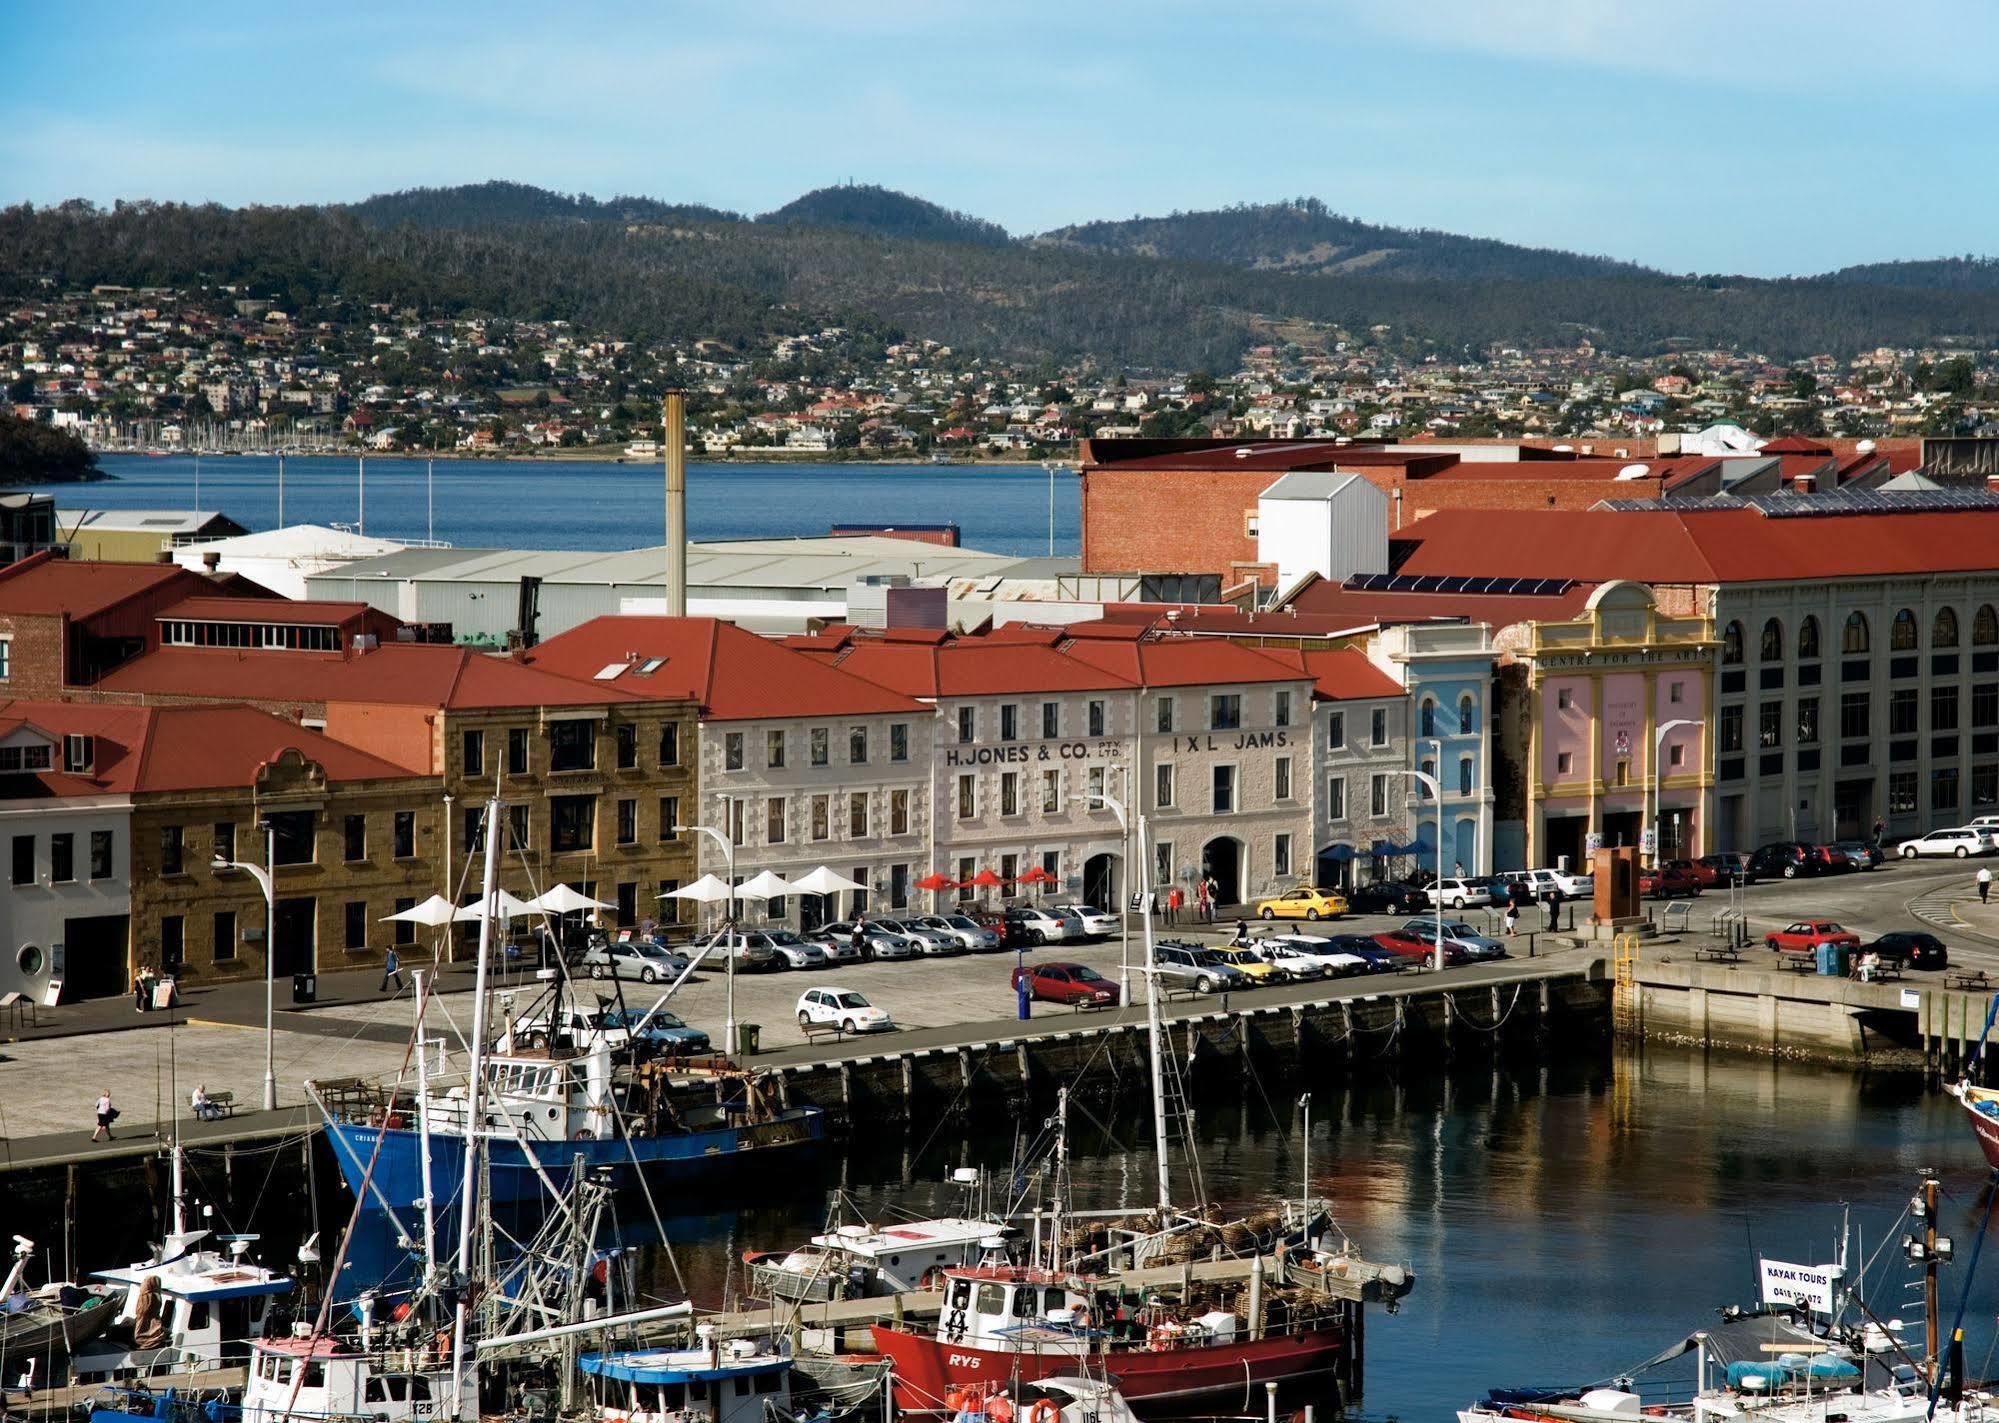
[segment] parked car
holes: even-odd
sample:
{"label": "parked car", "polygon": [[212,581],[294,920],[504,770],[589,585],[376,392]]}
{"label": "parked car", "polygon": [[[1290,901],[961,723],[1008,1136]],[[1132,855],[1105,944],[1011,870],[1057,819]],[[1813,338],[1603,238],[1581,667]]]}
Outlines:
{"label": "parked car", "polygon": [[1641,869],[1639,883],[1641,895],[1660,898],[1697,896],[1703,891],[1700,880],[1688,871],[1669,864],[1661,867]]}
{"label": "parked car", "polygon": [[1999,832],[1999,815],[1989,814],[1976,817],[1966,823],[1971,828],[1984,829]]}
{"label": "parked car", "polygon": [[965,948],[974,952],[994,951],[1001,947],[1001,935],[968,915],[962,914],[921,916],[911,921],[930,929],[954,935]]}
{"label": "parked car", "polygon": [[1749,879],[1792,879],[1817,875],[1822,872],[1824,865],[1811,846],[1803,842],[1771,842],[1759,847],[1751,856],[1747,867]]}
{"label": "parked car", "polygon": [[[608,1006],[600,1002],[597,1007],[566,1006],[555,1034],[579,1051],[589,1051],[600,1039],[620,1059],[630,1054],[636,1044],[648,1050],[646,1055],[689,1056],[709,1052],[712,1043],[707,1033],[689,1026],[675,1014],[661,1007],[650,1011],[634,1006]],[[525,1046],[538,1049],[548,1046],[551,1034],[549,1016],[546,1010],[516,1020],[510,1036],[501,1038],[501,1051],[513,1051]]]}
{"label": "parked car", "polygon": [[1857,867],[1849,855],[1830,844],[1819,844],[1809,847],[1820,863],[1822,874],[1843,874],[1853,872]]}
{"label": "parked car", "polygon": [[828,965],[862,962],[867,955],[853,943],[851,935],[831,936],[822,927],[805,931],[800,937],[821,950]]}
{"label": "parked car", "polygon": [[796,1016],[801,1029],[811,1025],[832,1026],[849,1033],[889,1031],[895,1026],[889,1013],[873,1005],[857,990],[830,988],[813,988],[801,995],[797,1003]]}
{"label": "parked car", "polygon": [[1552,888],[1563,901],[1591,896],[1594,891],[1594,876],[1547,868],[1503,872],[1499,877],[1511,883],[1518,882],[1528,884],[1537,902],[1545,899]]}
{"label": "parked car", "polygon": [[[1467,961],[1482,961],[1506,957],[1505,946],[1498,940],[1480,933],[1464,921],[1445,919],[1440,926],[1446,943],[1460,950]],[[1434,918],[1418,918],[1407,920],[1398,932],[1433,943],[1438,927]]]}
{"label": "parked car", "polygon": [[1898,968],[1925,970],[1941,970],[1950,966],[1947,947],[1935,935],[1919,931],[1892,931],[1884,934],[1862,948],[1859,952],[1876,954],[1884,963],[1892,963]]}
{"label": "parked car", "polygon": [[1267,921],[1281,918],[1314,921],[1338,917],[1348,912],[1349,900],[1337,890],[1312,887],[1300,887],[1257,901],[1253,907],[1256,916]]}
{"label": "parked car", "polygon": [[1021,909],[1010,907],[1002,909],[978,909],[970,911],[970,917],[997,935],[1000,949],[1012,951],[1036,947],[1045,941],[1037,924],[1029,920]]}
{"label": "parked car", "polygon": [[1835,843],[1832,848],[1846,855],[1857,869],[1870,870],[1879,866],[1885,858],[1885,853],[1879,843],[1859,840],[1844,840]]}
{"label": "parked car", "polygon": [[1674,870],[1689,877],[1704,890],[1723,882],[1721,876],[1714,867],[1701,860],[1683,859],[1668,860],[1661,868]]}
{"label": "parked car", "polygon": [[1752,864],[1752,856],[1744,851],[1722,851],[1703,856],[1693,863],[1711,871],[1714,877],[1713,882],[1725,886],[1731,885],[1735,882],[1750,883],[1756,879]]}
{"label": "parked car", "polygon": [[1325,943],[1332,952],[1353,956],[1361,961],[1368,973],[1401,972],[1413,966],[1409,959],[1384,947],[1371,935],[1337,935],[1327,939]]}
{"label": "parked car", "polygon": [[1766,947],[1774,951],[1794,953],[1813,953],[1819,944],[1828,942],[1847,945],[1850,949],[1857,949],[1860,944],[1858,935],[1846,930],[1837,922],[1827,919],[1807,919],[1793,922],[1784,929],[1765,935]]}
{"label": "parked car", "polygon": [[1959,858],[1990,854],[1999,849],[1999,832],[1977,827],[1963,826],[1932,831],[1926,835],[1901,842],[1897,850],[1904,859],[1913,859],[1919,856],[1955,856]]}
{"label": "parked car", "polygon": [[1017,906],[1007,909],[1009,919],[1017,918],[1036,943],[1049,943],[1062,942],[1080,935],[1073,931],[1080,930],[1081,919],[1037,906]]}
{"label": "parked car", "polygon": [[1426,901],[1434,907],[1440,895],[1445,908],[1460,910],[1472,906],[1485,906],[1493,903],[1492,891],[1479,881],[1462,878],[1446,878],[1424,891]]}
{"label": "parked car", "polygon": [[1248,947],[1229,945],[1206,948],[1203,952],[1204,962],[1231,967],[1246,977],[1250,986],[1266,986],[1288,981],[1289,976],[1282,968],[1265,960]]}
{"label": "parked car", "polygon": [[[897,932],[883,929],[873,919],[862,922],[862,942],[869,957],[877,959],[905,959],[915,957],[919,952],[918,946],[907,937]],[[822,937],[845,938],[852,944],[855,928],[855,921],[836,921],[821,928],[817,934]]]}
{"label": "parked car", "polygon": [[[1375,942],[1382,948],[1400,956],[1408,963],[1420,966],[1435,962],[1434,925],[1426,925],[1422,933],[1411,933],[1406,926],[1375,935]],[[1452,944],[1447,940],[1445,944],[1445,965],[1452,966],[1466,961],[1464,950]]]}
{"label": "parked car", "polygon": [[1369,971],[1367,961],[1347,952],[1332,949],[1327,940],[1305,936],[1274,935],[1253,941],[1249,950],[1265,961],[1282,970],[1295,980],[1320,979],[1349,976]]}
{"label": "parked car", "polygon": [[1422,887],[1398,881],[1376,881],[1349,887],[1343,894],[1350,913],[1375,913],[1406,914],[1422,906],[1427,901]]}
{"label": "parked car", "polygon": [[728,934],[728,944],[724,945],[721,931],[694,943],[696,949],[711,949],[706,962],[719,969],[726,966],[725,954],[733,953],[737,971],[756,971],[773,970],[783,966],[784,962],[762,931],[730,930]]}
{"label": "parked car", "polygon": [[884,918],[875,921],[884,932],[901,935],[911,941],[921,953],[927,956],[955,956],[969,951],[956,933],[927,926],[915,919]]}
{"label": "parked car", "polygon": [[1249,978],[1234,966],[1209,960],[1205,946],[1195,943],[1170,940],[1156,943],[1154,947],[1155,968],[1160,981],[1164,986],[1192,989],[1204,994],[1224,989],[1240,989],[1249,985]]}
{"label": "parked car", "polygon": [[1093,940],[1101,940],[1118,934],[1121,926],[1119,916],[1086,904],[1067,904],[1054,906],[1054,910],[1067,916],[1073,916],[1081,924],[1081,937]]}
{"label": "parked car", "polygon": [[825,967],[830,961],[824,946],[798,935],[787,929],[773,928],[744,930],[744,936],[752,947],[767,949],[774,958],[774,966],[795,969],[811,969]]}
{"label": "parked car", "polygon": [[[649,984],[672,981],[687,970],[689,958],[649,940],[631,939],[597,943],[586,950],[580,965],[592,979],[612,978],[638,981]],[[716,967],[723,966],[718,955],[710,956]]]}
{"label": "parked car", "polygon": [[1010,975],[1010,982],[1017,992],[1023,980],[1028,983],[1030,995],[1036,1000],[1083,1006],[1104,1007],[1116,1006],[1120,996],[1118,985],[1087,966],[1070,962],[1035,963],[1017,968]]}

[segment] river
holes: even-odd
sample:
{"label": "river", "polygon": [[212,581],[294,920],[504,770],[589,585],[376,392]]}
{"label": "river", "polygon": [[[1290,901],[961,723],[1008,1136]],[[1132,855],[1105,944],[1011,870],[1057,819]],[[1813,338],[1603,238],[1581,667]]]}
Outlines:
{"label": "river", "polygon": [[[1234,1204],[1297,1188],[1302,1173],[1296,1095],[1312,1091],[1311,1184],[1370,1257],[1412,1263],[1418,1286],[1398,1316],[1370,1316],[1365,1417],[1441,1422],[1488,1387],[1608,1378],[1710,1319],[1716,1306],[1753,1300],[1757,1254],[1804,1264],[1830,1261],[1846,1206],[1868,1254],[1888,1240],[1867,1291],[1881,1315],[1920,1319],[1890,1232],[1925,1166],[1940,1171],[1946,1198],[1939,1223],[1967,1260],[1983,1209],[1984,1166],[1952,1103],[1905,1076],[1872,1077],[1648,1047],[1642,1057],[1560,1056],[1547,1065],[1472,1066],[1359,1080],[1219,1079],[1198,1091],[1200,1150],[1209,1197]],[[785,1246],[817,1230],[835,1188],[862,1206],[944,1214],[958,1203],[944,1175],[960,1164],[1007,1165],[1017,1131],[1032,1137],[1044,1114],[1017,1122],[1006,1113],[858,1132],[811,1170],[709,1200],[662,1200],[675,1257],[696,1299],[720,1303],[726,1267],[746,1248]],[[1153,1178],[1141,1086],[1127,1083],[1122,1098],[1072,1115],[1078,1207],[1143,1206]],[[202,1184],[233,1226],[265,1232],[265,1259],[285,1260],[301,1229],[305,1183],[286,1177],[298,1150],[240,1153],[226,1176],[218,1152],[195,1158]],[[1989,1356],[1999,1292],[1989,1264],[1969,1298],[1966,1356],[1975,1376]],[[117,1221],[80,1222],[80,1265],[129,1259],[138,1210]],[[315,1179],[328,1241],[351,1202],[323,1159]],[[38,1238],[59,1240],[60,1223],[46,1218],[5,1222]],[[1945,1270],[1946,1309],[1955,1309],[1966,1266]],[[657,1250],[646,1273],[663,1290],[673,1273]],[[621,1204],[627,1222],[643,1223],[644,1201]]]}
{"label": "river", "polygon": [[[613,550],[659,544],[663,539],[663,474],[659,464],[545,460],[369,459],[363,472],[353,458],[299,457],[284,460],[283,522],[358,525],[383,538],[435,538],[463,547]],[[1049,553],[1052,503],[1053,552],[1074,555],[1080,546],[1080,499],[1076,477],[1031,466],[947,466],[844,463],[694,464],[688,467],[688,520],[692,539],[715,540],[825,535],[832,524],[958,524],[966,547],[1023,556]],[[109,481],[48,487],[64,508],[209,510],[222,512],[255,532],[279,524],[278,459],[254,456],[188,456],[105,455],[99,462]]]}

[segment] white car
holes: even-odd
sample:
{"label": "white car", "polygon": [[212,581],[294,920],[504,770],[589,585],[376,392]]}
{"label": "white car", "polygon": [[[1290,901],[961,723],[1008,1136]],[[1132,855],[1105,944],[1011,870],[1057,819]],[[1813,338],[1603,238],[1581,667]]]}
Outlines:
{"label": "white car", "polygon": [[1594,888],[1593,876],[1589,874],[1578,874],[1552,869],[1540,868],[1525,870],[1504,872],[1497,877],[1508,882],[1523,882],[1528,885],[1537,901],[1545,899],[1551,887],[1562,899],[1578,899],[1593,896]]}
{"label": "white car", "polygon": [[1118,934],[1120,929],[1120,921],[1117,915],[1086,904],[1056,905],[1057,911],[1067,915],[1073,915],[1082,922],[1084,936],[1094,939],[1102,939]]}
{"label": "white car", "polygon": [[1000,936],[964,914],[922,916],[909,922],[937,931],[954,935],[965,948],[974,952],[997,950],[1000,946]]}
{"label": "white car", "polygon": [[1072,937],[1072,930],[1081,923],[1080,919],[1068,913],[1031,906],[1022,906],[1017,913],[1019,921],[1030,934],[1039,936],[1038,942],[1045,943],[1061,942]]}
{"label": "white car", "polygon": [[831,1026],[848,1033],[880,1032],[893,1029],[894,1025],[888,1012],[870,1004],[863,995],[853,990],[834,988],[815,988],[801,995],[797,1005],[797,1020],[801,1029],[815,1025]]}
{"label": "white car", "polygon": [[854,963],[863,961],[866,956],[852,941],[851,933],[844,936],[827,936],[821,929],[811,929],[798,936],[804,941],[820,949],[827,964]]}
{"label": "white car", "polygon": [[1470,906],[1486,906],[1493,902],[1491,891],[1484,882],[1458,878],[1447,878],[1425,889],[1424,894],[1427,902],[1434,906],[1441,891],[1444,907],[1460,910]]}
{"label": "white car", "polygon": [[1324,940],[1308,936],[1269,936],[1253,940],[1248,947],[1263,961],[1286,972],[1294,980],[1340,977],[1361,972],[1367,968],[1367,962],[1356,955],[1329,950]]}
{"label": "white car", "polygon": [[1902,858],[1912,859],[1922,856],[1955,856],[1959,858],[1991,854],[1999,847],[1999,831],[1969,826],[1936,830],[1917,838],[1900,842],[1899,851]]}
{"label": "white car", "polygon": [[926,956],[950,956],[968,952],[967,947],[953,931],[935,929],[916,919],[884,919],[877,922],[884,931],[899,934],[911,941]]}
{"label": "white car", "polygon": [[592,979],[616,978],[646,983],[671,982],[685,972],[689,963],[688,958],[648,940],[616,940],[591,947],[581,961],[581,965]]}

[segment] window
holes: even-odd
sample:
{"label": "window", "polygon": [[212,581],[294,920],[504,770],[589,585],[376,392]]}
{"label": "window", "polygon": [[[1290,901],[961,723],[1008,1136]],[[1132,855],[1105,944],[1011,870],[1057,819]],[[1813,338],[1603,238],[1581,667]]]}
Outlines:
{"label": "window", "polygon": [[1107,708],[1104,700],[1094,699],[1087,704],[1087,734],[1091,737],[1101,737],[1106,735],[1106,716]]}
{"label": "window", "polygon": [[830,797],[825,794],[812,797],[810,804],[810,836],[815,841],[822,841],[830,838]]}
{"label": "window", "polygon": [[1389,777],[1382,774],[1376,774],[1371,777],[1370,796],[1370,814],[1374,817],[1384,817],[1388,812],[1388,787]]}
{"label": "window", "polygon": [[999,709],[999,736],[1002,741],[1012,741],[1018,739],[1018,706],[1010,703],[1001,705]]}
{"label": "window", "polygon": [[1871,696],[1867,691],[1843,693],[1841,699],[1841,736],[1846,739],[1863,738],[1871,735],[1870,724]]}
{"label": "window", "polygon": [[480,806],[468,806],[463,809],[463,842],[468,855],[482,852],[484,839],[484,809]]}
{"label": "window", "polygon": [[1952,731],[1958,729],[1959,707],[1959,689],[1954,685],[1939,685],[1932,689],[1930,705],[1931,715],[1931,730],[1936,731]]}
{"label": "window", "polygon": [[766,800],[766,815],[765,842],[772,845],[783,844],[786,839],[786,801],[784,797],[771,797]]}
{"label": "window", "polygon": [[679,723],[671,721],[661,724],[659,759],[661,767],[671,767],[679,764]]}
{"label": "window", "polygon": [[1797,641],[1797,656],[1802,661],[1816,660],[1821,656],[1819,623],[1815,616],[1806,615],[1800,623]]}
{"label": "window", "polygon": [[1870,649],[1869,625],[1865,616],[1858,611],[1850,613],[1844,624],[1842,632],[1842,654],[1847,655],[1866,654]]}
{"label": "window", "polygon": [[1211,811],[1218,814],[1232,812],[1236,807],[1236,768],[1228,765],[1218,765],[1211,768]]}
{"label": "window", "polygon": [[1739,622],[1731,621],[1726,626],[1723,633],[1722,650],[1722,665],[1739,665],[1743,660],[1743,630]]}
{"label": "window", "polygon": [[849,797],[849,838],[865,838],[869,833],[869,801],[866,793],[851,793]]}
{"label": "window", "polygon": [[766,743],[765,760],[767,769],[782,769],[785,764],[785,732],[781,729],[769,729],[766,733]]}
{"label": "window", "polygon": [[1764,701],[1759,708],[1759,746],[1766,749],[1781,746],[1784,706],[1781,701]]}
{"label": "window", "polygon": [[0,638],[0,680],[5,680],[11,677],[11,638]]}
{"label": "window", "polygon": [[1008,771],[1000,775],[1000,815],[1011,816],[1019,813],[1018,794],[1019,773]]}
{"label": "window", "polygon": [[1237,730],[1241,724],[1241,698],[1239,694],[1215,694],[1209,698],[1209,726],[1211,730]]}
{"label": "window", "polygon": [[904,723],[892,723],[889,728],[889,760],[893,763],[907,762],[909,758],[908,739],[908,725]]}
{"label": "window", "polygon": [[1890,814],[1907,814],[1916,810],[1918,782],[1916,773],[1912,771],[1891,772],[1888,778],[1887,809]]}
{"label": "window", "polygon": [[112,878],[114,874],[113,832],[106,830],[90,831],[89,846],[89,877],[94,881]]}
{"label": "window", "polygon": [[1288,727],[1291,723],[1291,692],[1287,690],[1278,690],[1274,697],[1274,725],[1278,727]]}
{"label": "window", "polygon": [[[176,875],[184,872],[184,827],[177,825],[161,826],[161,874]],[[28,882],[32,882],[32,873]]]}
{"label": "window", "polygon": [[809,731],[809,764],[814,767],[827,767],[830,763],[830,733],[827,727],[815,727]]}
{"label": "window", "polygon": [[1797,706],[1797,741],[1799,745],[1813,745],[1819,741],[1819,699],[1815,697],[1799,698]]}
{"label": "window", "polygon": [[1434,699],[1426,697],[1421,703],[1419,713],[1419,735],[1428,738],[1435,737],[1437,733],[1437,705]]}
{"label": "window", "polygon": [[1980,605],[1975,615],[1971,640],[1974,646],[1991,645],[1999,642],[1999,614],[1991,604]]}
{"label": "window", "polygon": [[550,767],[553,772],[585,771],[595,769],[596,724],[590,720],[574,719],[554,722],[549,725]]}
{"label": "window", "polygon": [[1971,779],[1971,803],[1976,806],[1990,806],[1999,801],[1999,765],[1986,764],[1973,767]]}
{"label": "window", "polygon": [[1668,748],[1668,764],[1674,767],[1682,767],[1685,763],[1685,756],[1686,746],[1676,743]]}
{"label": "window", "polygon": [[506,807],[505,845],[509,851],[519,851],[529,849],[529,807],[525,804],[511,804]]}
{"label": "window", "polygon": [[659,838],[662,843],[677,838],[677,832],[675,828],[680,822],[677,796],[661,796],[659,800]]}
{"label": "window", "polygon": [[1570,774],[1573,768],[1573,753],[1564,751],[1557,753],[1556,771],[1558,775],[1565,775]]}
{"label": "window", "polygon": [[1932,779],[1932,811],[1950,812],[1957,810],[1959,799],[1959,769],[1954,766],[1935,768]]}
{"label": "window", "polygon": [[1934,617],[1931,644],[1933,648],[1954,648],[1958,646],[1959,632],[1957,617],[1953,609],[1949,607],[1940,608]]}
{"label": "window", "polygon": [[1386,746],[1388,742],[1388,714],[1386,708],[1376,708],[1371,712],[1370,733],[1370,745],[1377,748]]}
{"label": "window", "polygon": [[957,716],[958,736],[959,743],[968,743],[974,740],[976,731],[976,708],[969,706],[959,707]]}
{"label": "window", "polygon": [[395,859],[414,858],[415,812],[405,810],[394,812],[392,822],[392,854]]}
{"label": "window", "polygon": [[367,929],[367,903],[361,900],[351,900],[344,903],[344,948],[350,952],[365,950]]}
{"label": "window", "polygon": [[594,821],[596,796],[580,795],[551,797],[549,801],[551,816],[551,850],[559,853],[591,850],[594,844]]}
{"label": "window", "polygon": [[1274,835],[1273,847],[1272,874],[1279,876],[1287,876],[1291,874],[1292,836],[1286,832]]}
{"label": "window", "polygon": [[[417,941],[416,926],[414,922],[393,919],[392,942],[398,948],[414,945]],[[417,900],[412,896],[396,897],[391,914],[401,914],[415,906]]]}
{"label": "window", "polygon": [[1172,842],[1156,842],[1154,851],[1155,857],[1153,881],[1156,890],[1163,894],[1164,887],[1169,886],[1174,880],[1174,857]]}
{"label": "window", "polygon": [[232,822],[220,822],[212,825],[213,857],[232,862],[236,860],[236,825]]}
{"label": "window", "polygon": [[163,915],[160,922],[161,958],[161,967],[170,970],[176,969],[184,962],[185,948],[185,925],[183,915]]}
{"label": "window", "polygon": [[[621,882],[617,885],[615,898],[617,922],[619,927],[628,928],[638,923],[637,882]],[[769,911],[773,918],[783,918],[782,898],[769,901],[771,907]]]}
{"label": "window", "polygon": [[1100,810],[1105,808],[1103,800],[1106,787],[1106,767],[1100,766],[1090,766],[1086,772],[1086,796],[1091,809]]}
{"label": "window", "polygon": [[1061,772],[1057,769],[1045,769],[1042,776],[1041,810],[1045,814],[1059,814],[1061,797]]}
{"label": "window", "polygon": [[1458,704],[1458,723],[1457,730],[1459,734],[1470,734],[1476,730],[1476,704],[1473,696],[1468,693],[1460,697]]}
{"label": "window", "polygon": [[529,773],[530,755],[529,730],[524,727],[508,728],[506,733],[507,753],[507,771],[508,775],[523,776]]}
{"label": "window", "polygon": [[637,738],[637,726],[629,723],[620,723],[614,729],[616,765],[618,769],[635,769],[638,765]]}
{"label": "window", "polygon": [[1473,794],[1474,769],[1471,756],[1461,756],[1459,761],[1458,792],[1459,796],[1469,796]]}
{"label": "window", "polygon": [[63,738],[63,770],[70,774],[89,774],[94,766],[94,737],[89,735],[67,734]]}
{"label": "window", "polygon": [[[1420,762],[1419,768],[1424,775],[1435,778],[1437,774],[1437,765],[1433,759],[1426,758]],[[1419,781],[1416,785],[1416,793],[1419,799],[1427,801],[1433,796],[1430,787]]]}
{"label": "window", "polygon": [[1916,620],[1912,611],[1904,607],[1895,614],[1891,627],[1891,651],[1912,651],[1918,647],[1918,637]]}
{"label": "window", "polygon": [[1682,704],[1684,700],[1684,682],[1676,679],[1668,683],[1668,699],[1671,704]]}
{"label": "window", "polygon": [[1335,776],[1328,779],[1326,799],[1326,819],[1330,821],[1343,820],[1346,816],[1345,798],[1346,792],[1346,781],[1344,776]]}
{"label": "window", "polygon": [[484,774],[484,733],[480,730],[465,730],[461,737],[461,758],[463,773],[466,777],[476,777]]}
{"label": "window", "polygon": [[636,799],[625,798],[616,801],[616,843],[623,845],[633,845],[637,842]]}
{"label": "window", "polygon": [[[226,962],[234,960],[237,956],[236,914],[232,911],[217,911],[212,914],[211,956],[214,962]],[[398,931],[409,929],[413,943],[415,924],[398,924]],[[398,902],[397,911],[414,906],[414,899]]]}
{"label": "window", "polygon": [[1171,808],[1174,804],[1175,770],[1173,764],[1161,762],[1155,765],[1155,783],[1154,804],[1157,809]]}
{"label": "window", "polygon": [[[910,792],[906,789],[897,789],[890,792],[890,834],[896,836],[907,835],[910,831]],[[1057,774],[1050,771],[1049,776]]]}
{"label": "window", "polygon": [[35,837],[31,835],[14,835],[12,839],[12,866],[11,883],[16,886],[32,885],[35,879]]}
{"label": "window", "polygon": [[1565,711],[1571,709],[1573,702],[1573,696],[1572,689],[1564,687],[1557,690],[1557,709]]}
{"label": "window", "polygon": [[60,832],[50,835],[50,878],[52,883],[66,883],[75,880],[74,851],[74,834],[70,832]]}
{"label": "window", "polygon": [[726,802],[725,814],[727,821],[726,829],[731,845],[741,847],[746,843],[745,830],[745,799],[735,798]]}
{"label": "window", "polygon": [[1050,701],[1041,704],[1041,736],[1045,739],[1054,739],[1060,736],[1060,712],[1059,703]]}
{"label": "window", "polygon": [[1279,801],[1287,801],[1292,799],[1292,759],[1287,756],[1275,758],[1273,766],[1274,798]]}
{"label": "window", "polygon": [[1719,750],[1724,754],[1742,751],[1743,735],[1743,708],[1738,705],[1720,708],[1718,723]]}
{"label": "window", "polygon": [[1334,710],[1328,713],[1327,726],[1327,746],[1329,750],[1342,750],[1345,745],[1344,710]]}
{"label": "window", "polygon": [[976,778],[967,774],[958,776],[956,802],[958,819],[973,819],[976,814]]}
{"label": "window", "polygon": [[1971,700],[1972,726],[1977,727],[1987,727],[1999,725],[1999,683],[1982,683],[1973,686]]}
{"label": "window", "polygon": [[1762,629],[1759,648],[1759,659],[1765,663],[1779,662],[1783,660],[1784,652],[1784,640],[1782,623],[1775,617],[1767,619]]}
{"label": "window", "polygon": [[744,734],[739,731],[731,731],[724,734],[724,769],[728,771],[742,770],[744,764]]}
{"label": "window", "polygon": [[1174,699],[1170,696],[1162,696],[1157,699],[1156,720],[1157,730],[1161,733],[1171,733],[1174,729]]}
{"label": "window", "polygon": [[974,897],[975,889],[969,883],[976,874],[976,861],[968,857],[961,857],[958,862],[958,871],[956,877],[959,882],[957,897],[960,901],[967,901]]}
{"label": "window", "polygon": [[868,731],[865,726],[855,726],[850,728],[849,744],[850,764],[863,765],[867,763],[869,758]]}
{"label": "window", "polygon": [[1918,728],[1917,692],[1913,689],[1891,691],[1889,698],[1889,735],[1896,736],[1915,734]]}

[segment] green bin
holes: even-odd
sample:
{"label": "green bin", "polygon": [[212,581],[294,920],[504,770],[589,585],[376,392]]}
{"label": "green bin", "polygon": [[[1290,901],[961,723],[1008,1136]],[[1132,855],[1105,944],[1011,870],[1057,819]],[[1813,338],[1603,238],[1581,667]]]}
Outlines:
{"label": "green bin", "polygon": [[737,1037],[736,1050],[741,1055],[756,1055],[760,1050],[761,1024],[744,1022],[737,1024]]}

